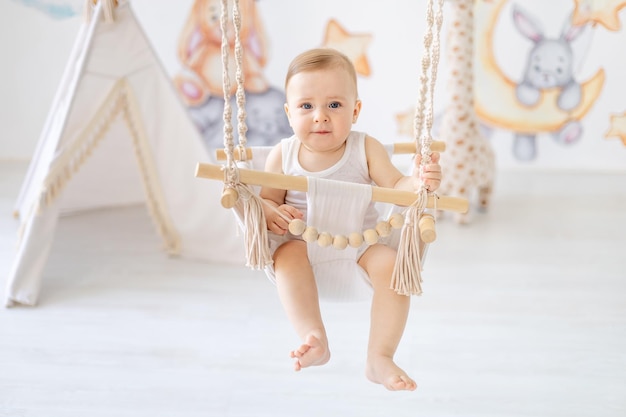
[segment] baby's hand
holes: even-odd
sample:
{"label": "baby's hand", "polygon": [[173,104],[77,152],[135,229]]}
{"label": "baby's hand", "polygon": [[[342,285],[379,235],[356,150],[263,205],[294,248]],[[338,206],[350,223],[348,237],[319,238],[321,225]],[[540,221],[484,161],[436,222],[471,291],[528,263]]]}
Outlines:
{"label": "baby's hand", "polygon": [[421,162],[422,158],[421,154],[417,154],[415,158],[414,177],[418,178],[420,185],[422,182],[429,192],[433,192],[438,189],[441,183],[442,175],[441,167],[439,163],[440,157],[439,152],[432,152],[431,157],[431,162],[422,167]]}
{"label": "baby's hand", "polygon": [[299,210],[289,205],[284,204],[274,209],[270,210],[266,210],[266,219],[268,230],[279,235],[284,235],[288,230],[289,223],[293,219],[303,219],[303,213]]}

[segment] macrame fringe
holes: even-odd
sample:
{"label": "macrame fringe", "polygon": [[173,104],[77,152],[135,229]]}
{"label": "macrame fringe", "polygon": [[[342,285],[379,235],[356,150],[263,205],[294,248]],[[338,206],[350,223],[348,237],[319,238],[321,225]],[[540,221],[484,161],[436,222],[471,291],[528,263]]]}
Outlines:
{"label": "macrame fringe", "polygon": [[[434,0],[428,0],[426,12],[427,29],[424,36],[424,54],[422,58],[422,69],[420,77],[420,92],[414,119],[414,133],[417,148],[422,157],[420,164],[421,168],[430,162],[431,152],[430,147],[432,143],[431,131],[433,119],[433,98],[440,52],[439,40],[442,21],[443,0],[437,0],[437,7],[435,11]],[[396,261],[392,276],[391,286],[398,294],[410,296],[422,294],[421,284],[422,280],[421,275],[422,267],[420,246],[423,244],[420,237],[419,221],[425,209],[428,198],[428,190],[422,185],[418,197],[414,203],[407,210],[398,246]]]}
{"label": "macrame fringe", "polygon": [[125,79],[120,79],[113,87],[101,106],[87,125],[73,142],[62,149],[57,156],[46,177],[34,212],[40,215],[43,210],[52,205],[60,195],[75,173],[79,171],[106,135],[114,121],[121,115],[127,127],[131,137],[146,198],[146,204],[151,218],[159,234],[163,240],[166,250],[173,255],[179,254],[181,249],[181,240],[167,212],[163,193],[159,186],[158,176],[144,126],[141,121],[140,112],[134,94]]}
{"label": "macrame fringe", "polygon": [[120,113],[124,105],[123,101],[122,84],[118,83],[111,91],[92,119],[73,142],[60,150],[51,167],[44,181],[44,185],[41,190],[39,201],[35,213],[40,214],[42,210],[54,203],[74,174],[78,172],[109,130],[111,125]]}
{"label": "macrame fringe", "polygon": [[122,115],[131,136],[146,198],[146,203],[150,217],[164,243],[166,251],[173,256],[181,253],[181,239],[169,215],[163,192],[160,186],[157,169],[155,165],[154,158],[141,116],[136,96],[126,81],[122,81],[120,94],[122,98]]}
{"label": "macrame fringe", "polygon": [[[224,147],[227,158],[227,162],[224,168],[226,187],[230,187],[236,190],[239,196],[235,207],[241,219],[244,237],[246,264],[249,268],[258,270],[263,269],[273,264],[269,246],[269,239],[263,207],[263,200],[246,185],[239,181],[238,169],[233,156],[234,150],[234,144],[232,120],[232,110],[230,105],[231,91],[228,64],[230,47],[227,34],[228,26],[228,20],[229,0],[221,0],[220,26],[222,31],[221,51],[222,55],[222,73],[224,100],[223,120],[224,124]],[[245,122],[246,116],[243,65],[243,49],[240,38],[241,20],[239,5],[239,0],[233,0],[232,4],[234,29],[235,33],[235,45],[236,81],[237,85],[236,96],[238,115],[238,130],[239,146],[245,156],[246,136],[247,127]]]}
{"label": "macrame fringe", "polygon": [[83,19],[86,24],[89,24],[91,21],[92,11],[93,5],[92,0],[85,0],[83,6]]}
{"label": "macrame fringe", "polygon": [[85,0],[83,10],[83,18],[86,23],[90,23],[92,18],[93,10],[97,5],[98,1],[102,3],[101,7],[103,8],[104,20],[107,23],[113,23],[115,20],[114,8],[118,6],[118,0]]}
{"label": "macrame fringe", "polygon": [[244,243],[246,259],[246,266],[252,269],[261,270],[273,264],[272,258],[269,246],[269,240],[262,199],[257,195],[246,185],[240,183],[235,186],[239,195],[238,208],[243,217],[242,221],[243,223]]}
{"label": "macrame fringe", "polygon": [[115,17],[114,10],[117,5],[117,0],[98,0],[102,2],[102,6],[104,11],[104,19],[105,23],[114,23],[115,19]]}
{"label": "macrame fringe", "polygon": [[407,208],[405,215],[405,221],[403,226],[398,244],[396,260],[391,281],[391,288],[398,294],[407,296],[422,295],[422,290],[421,285],[422,281],[421,274],[422,268],[420,247],[421,243],[419,227],[419,220],[424,210],[428,196],[426,190],[423,190],[416,202]]}

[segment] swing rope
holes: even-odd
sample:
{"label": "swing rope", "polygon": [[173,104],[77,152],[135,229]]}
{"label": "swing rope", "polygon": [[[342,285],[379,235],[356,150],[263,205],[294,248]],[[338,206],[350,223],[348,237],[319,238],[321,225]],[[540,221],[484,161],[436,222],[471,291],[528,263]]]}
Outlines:
{"label": "swing rope", "polygon": [[[414,122],[414,133],[416,144],[416,149],[421,153],[420,170],[431,161],[431,155],[433,112],[434,91],[440,52],[440,35],[443,18],[443,0],[437,0],[437,10],[434,9],[434,0],[428,0],[426,19],[427,27],[424,36],[424,51],[420,79],[420,92],[416,108]],[[429,190],[422,181],[420,188],[417,192],[418,198],[405,210],[404,215],[405,222],[401,232],[391,283],[391,288],[401,295],[420,295],[422,291],[421,284],[422,258],[421,253],[427,244],[420,237],[420,222],[434,222],[434,216],[425,213]]]}
{"label": "swing rope", "polygon": [[[224,107],[223,117],[224,127],[224,144],[226,156],[226,165],[224,169],[224,179],[225,189],[222,199],[222,204],[240,210],[243,220],[244,243],[247,266],[253,269],[263,269],[273,263],[268,242],[268,235],[263,207],[263,200],[248,186],[240,182],[237,163],[234,157],[234,151],[235,147],[233,135],[231,99],[231,89],[229,69],[228,12],[228,0],[221,0],[221,8],[220,23],[222,34],[221,46],[223,77]],[[246,122],[243,59],[243,50],[240,38],[241,18],[239,6],[239,0],[233,0],[233,20],[235,44],[236,82],[236,100],[238,119],[237,123],[239,142],[238,147],[245,163],[245,148],[247,143],[246,134],[247,129]]]}

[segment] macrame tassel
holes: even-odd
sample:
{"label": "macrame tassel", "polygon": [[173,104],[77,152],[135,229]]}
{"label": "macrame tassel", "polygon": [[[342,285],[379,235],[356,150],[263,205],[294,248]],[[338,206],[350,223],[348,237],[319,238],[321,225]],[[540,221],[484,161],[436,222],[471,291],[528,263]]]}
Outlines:
{"label": "macrame tassel", "polygon": [[243,219],[244,244],[246,257],[246,266],[252,269],[261,270],[268,266],[272,265],[273,261],[271,256],[266,221],[263,209],[263,200],[242,183],[236,187],[240,197],[237,204]]}
{"label": "macrame tassel", "polygon": [[[109,120],[102,126],[109,126],[112,121],[112,115],[121,112],[127,128],[131,135],[135,156],[139,167],[139,171],[146,197],[146,202],[149,214],[164,242],[166,250],[172,255],[178,255],[181,250],[181,239],[167,211],[162,189],[159,186],[157,171],[150,150],[145,128],[141,121],[139,108],[135,95],[125,80],[119,84],[117,99],[109,113]],[[102,137],[105,131],[102,127],[93,143],[96,144]]]}
{"label": "macrame tassel", "polygon": [[421,281],[422,283],[421,274],[422,267],[421,263],[419,221],[428,198],[425,189],[414,204],[408,207],[405,216],[405,222],[401,232],[400,239],[398,245],[396,261],[392,275],[391,288],[399,294],[409,296],[422,294]]}
{"label": "macrame tassel", "polygon": [[92,8],[93,7],[92,0],[84,0],[83,5],[83,15],[82,13],[83,21],[87,24],[89,24],[91,20]]}
{"label": "macrame tassel", "polygon": [[102,6],[104,10],[104,19],[106,23],[113,23],[115,20],[114,9],[117,5],[117,1],[111,0],[98,0],[102,2]]}

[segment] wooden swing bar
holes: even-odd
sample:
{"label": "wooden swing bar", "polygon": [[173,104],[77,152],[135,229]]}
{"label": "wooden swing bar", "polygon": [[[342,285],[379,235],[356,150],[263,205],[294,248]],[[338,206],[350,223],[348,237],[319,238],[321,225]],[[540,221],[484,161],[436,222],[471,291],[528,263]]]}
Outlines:
{"label": "wooden swing bar", "polygon": [[[242,183],[279,189],[308,192],[308,178],[301,176],[295,176],[238,168],[239,179]],[[417,195],[413,192],[381,187],[372,186],[372,201],[390,203],[401,206],[409,206],[417,199]],[[466,214],[469,208],[468,200],[457,197],[453,197],[429,195],[426,207],[432,209],[452,211]],[[206,163],[197,163],[195,177],[224,181],[223,166]],[[222,197],[222,205],[226,208],[232,208],[236,202],[238,197],[235,190],[227,188]]]}

